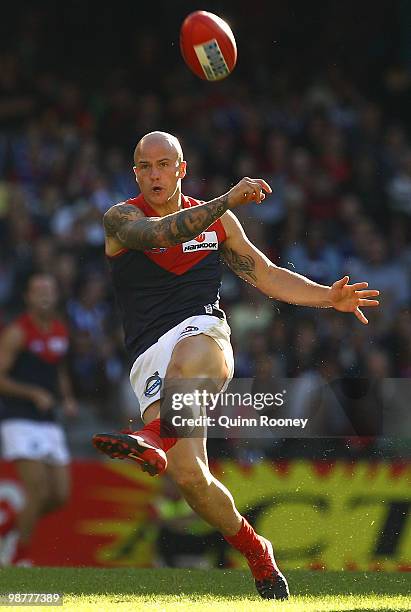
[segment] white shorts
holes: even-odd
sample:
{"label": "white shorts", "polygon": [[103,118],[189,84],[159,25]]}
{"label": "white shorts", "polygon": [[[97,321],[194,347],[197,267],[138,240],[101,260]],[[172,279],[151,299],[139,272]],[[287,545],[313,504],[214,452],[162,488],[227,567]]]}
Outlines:
{"label": "white shorts", "polygon": [[2,455],[5,460],[31,459],[50,464],[66,465],[70,462],[70,457],[65,438],[64,432],[61,426],[52,422],[42,422],[25,419],[8,419],[1,422],[0,429],[2,451]]}
{"label": "white shorts", "polygon": [[234,374],[234,360],[232,347],[230,341],[231,330],[226,320],[210,315],[197,315],[186,319],[160,337],[158,341],[137,358],[132,367],[130,374],[131,385],[139,401],[141,415],[153,403],[159,400],[163,381],[174,349],[178,342],[187,337],[202,334],[212,337],[223,352],[229,373],[222,390],[226,389]]}

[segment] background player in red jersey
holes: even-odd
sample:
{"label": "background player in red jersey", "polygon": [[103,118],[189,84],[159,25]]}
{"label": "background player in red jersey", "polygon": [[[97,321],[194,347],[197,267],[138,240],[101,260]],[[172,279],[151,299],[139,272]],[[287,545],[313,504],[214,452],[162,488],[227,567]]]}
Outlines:
{"label": "background player in red jersey", "polygon": [[[194,380],[227,381],[233,374],[233,360],[227,323],[221,319],[213,270],[220,264],[213,254],[215,242],[221,256],[234,272],[272,298],[294,304],[335,309],[342,312],[351,312],[363,323],[368,323],[361,307],[378,305],[378,291],[367,289],[367,283],[348,284],[348,276],[336,281],[331,287],[317,284],[300,275],[276,266],[248,240],[239,222],[230,209],[251,202],[261,203],[271,188],[263,179],[244,178],[225,195],[201,204],[181,194],[181,182],[187,171],[180,144],[174,136],[154,131],[142,138],[136,147],[134,172],[141,191],[140,197],[112,207],[105,215],[106,253],[110,259],[114,284],[122,311],[126,342],[135,359],[130,378],[139,400],[145,427],[134,434],[97,434],[94,439],[95,446],[112,457],[132,458],[153,475],[167,469],[189,504],[202,518],[221,531],[227,541],[246,557],[261,596],[265,598],[288,598],[288,587],[275,562],[271,543],[257,534],[236,508],[231,494],[211,473],[208,466],[205,438],[177,438],[173,429],[163,422],[160,436],[160,389],[163,383],[165,396],[170,382]],[[214,235],[201,260],[186,261],[194,254],[187,246],[203,232]],[[195,298],[205,287],[209,287],[208,302],[195,304]],[[132,320],[145,300],[138,331],[133,328]],[[145,345],[138,337],[150,335],[152,327],[158,330]],[[192,310],[184,310],[186,302],[192,301]],[[162,322],[169,319],[169,327]]]}
{"label": "background player in red jersey", "polygon": [[69,455],[62,427],[56,421],[56,405],[61,397],[66,414],[72,416],[77,413],[77,406],[72,394],[71,387],[63,362],[68,346],[68,332],[64,324],[56,317],[55,312],[58,297],[56,283],[52,276],[41,274],[36,274],[29,278],[25,297],[28,310],[3,330],[0,339],[0,413],[2,453],[6,460],[14,461],[26,493],[24,506],[17,517],[16,529],[6,535],[2,553],[2,563],[26,563],[30,539],[36,523],[41,516],[58,508],[67,502],[70,490],[70,484],[68,467]]}

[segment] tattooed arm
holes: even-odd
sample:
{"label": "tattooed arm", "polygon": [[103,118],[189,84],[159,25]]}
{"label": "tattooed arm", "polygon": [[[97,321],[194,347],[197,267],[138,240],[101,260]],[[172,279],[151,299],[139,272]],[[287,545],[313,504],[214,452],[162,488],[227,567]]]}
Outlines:
{"label": "tattooed arm", "polygon": [[305,277],[275,265],[249,241],[241,225],[236,217],[231,211],[227,211],[222,218],[227,237],[220,251],[224,261],[237,275],[257,288],[270,297],[289,303],[309,306],[326,307],[332,306],[329,296],[330,288],[313,282]]}
{"label": "tattooed arm", "polygon": [[228,198],[227,194],[221,197],[206,203],[161,217],[146,217],[139,209],[132,205],[123,203],[114,206],[107,211],[104,216],[104,227],[107,240],[118,244],[117,250],[123,248],[142,250],[157,247],[169,247],[193,239],[206,229],[228,209]]}
{"label": "tattooed arm", "polygon": [[205,230],[215,221],[223,215],[227,209],[253,201],[259,203],[265,198],[265,192],[272,192],[269,186],[263,179],[252,179],[245,177],[226,194],[208,202],[161,217],[147,217],[137,208],[129,204],[123,203],[111,207],[104,215],[104,224],[107,254],[111,255],[123,248],[142,250],[158,247],[169,247],[195,238]]}

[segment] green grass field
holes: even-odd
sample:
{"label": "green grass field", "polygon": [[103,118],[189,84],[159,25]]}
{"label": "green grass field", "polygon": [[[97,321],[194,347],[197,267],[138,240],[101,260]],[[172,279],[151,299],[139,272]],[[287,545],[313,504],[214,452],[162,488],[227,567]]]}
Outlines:
{"label": "green grass field", "polygon": [[[166,611],[183,610],[223,612],[255,612],[266,610],[275,610],[283,612],[323,612],[367,610],[392,611],[409,611],[411,607],[411,574],[397,574],[346,572],[312,572],[300,570],[287,572],[292,598],[286,602],[263,601],[256,593],[249,573],[237,570],[108,569],[77,568],[5,568],[0,570],[0,592],[64,593],[64,606],[56,609],[101,612],[118,611]],[[42,606],[25,606],[24,610],[31,609],[38,611],[52,609]],[[17,609],[7,606],[1,610]]]}

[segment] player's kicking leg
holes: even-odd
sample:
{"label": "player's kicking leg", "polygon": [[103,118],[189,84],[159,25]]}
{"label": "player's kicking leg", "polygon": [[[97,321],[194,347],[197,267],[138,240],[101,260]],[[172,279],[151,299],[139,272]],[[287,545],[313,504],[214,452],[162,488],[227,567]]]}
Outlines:
{"label": "player's kicking leg", "polygon": [[256,587],[261,597],[269,599],[286,599],[289,594],[287,581],[278,568],[275,560],[271,543],[257,533],[236,508],[232,495],[226,487],[212,475],[208,467],[205,439],[181,439],[168,453],[168,467],[167,472],[173,479],[188,503],[196,513],[223,534],[225,540],[245,556],[255,580]]}
{"label": "player's kicking leg", "polygon": [[[205,439],[193,438],[176,439],[170,430],[170,438],[160,437],[159,407],[157,403],[151,405],[144,414],[147,425],[140,431],[132,435],[122,434],[100,434],[94,437],[95,446],[113,457],[130,457],[140,463],[152,465],[154,460],[152,454],[155,450],[167,452],[168,468],[169,472],[189,504],[203,519],[220,531],[228,542],[245,556],[255,580],[257,590],[264,599],[286,599],[289,594],[287,582],[276,565],[271,543],[257,533],[236,508],[231,493],[211,473],[208,467]],[[207,379],[224,380],[227,376],[227,369],[222,352],[216,343],[209,337],[200,334],[180,341],[175,347],[167,371],[166,378],[188,380],[203,377]]]}

